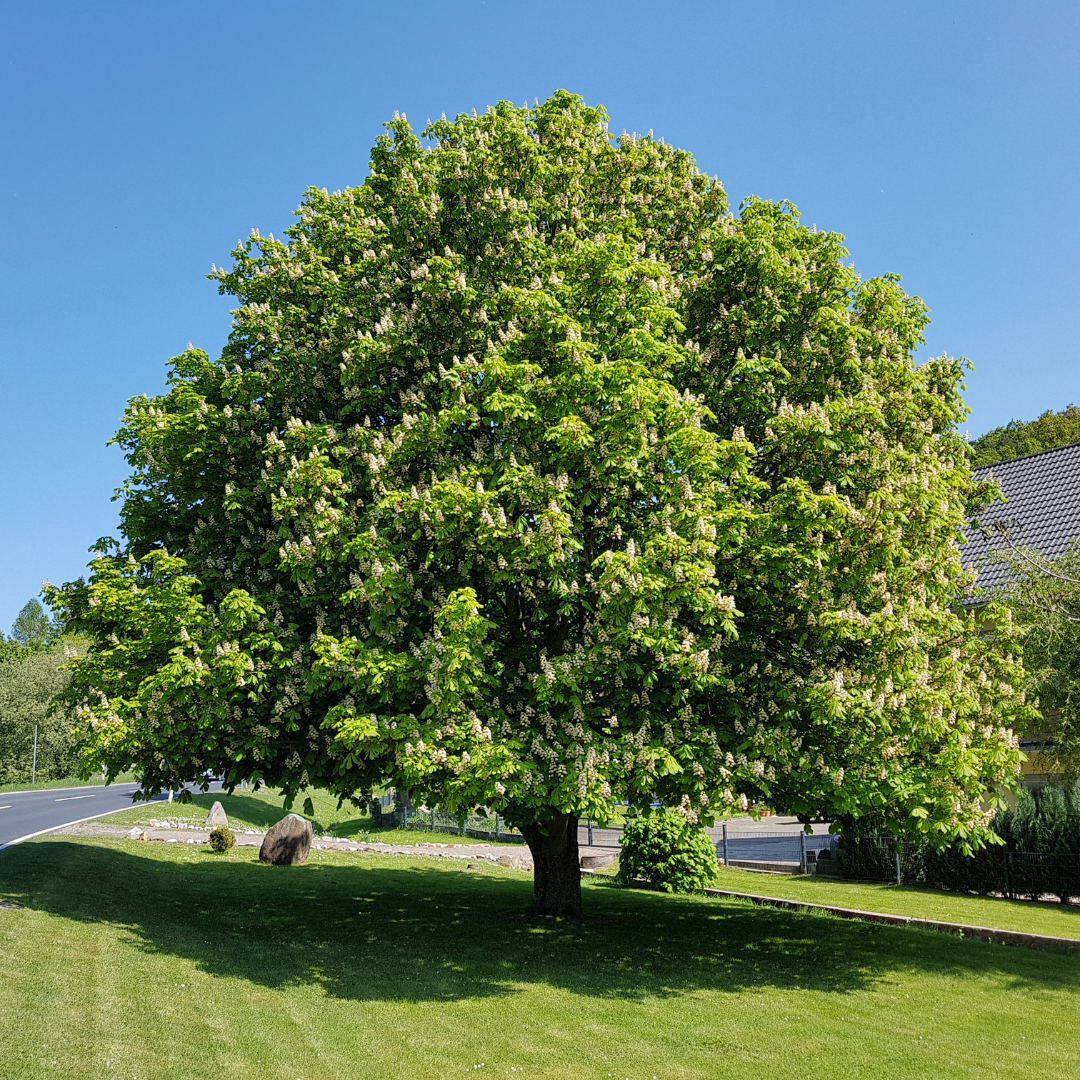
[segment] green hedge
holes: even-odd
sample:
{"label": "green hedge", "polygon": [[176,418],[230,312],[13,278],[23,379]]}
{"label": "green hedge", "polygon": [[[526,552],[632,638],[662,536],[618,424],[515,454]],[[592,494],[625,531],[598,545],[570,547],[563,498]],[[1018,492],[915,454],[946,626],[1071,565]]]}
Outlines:
{"label": "green hedge", "polygon": [[1080,898],[1080,802],[1075,795],[1050,786],[1034,794],[1020,793],[1015,807],[998,814],[993,827],[1002,841],[967,855],[955,846],[937,848],[927,843],[899,843],[893,838],[860,834],[854,830],[842,832],[837,851],[837,872],[850,879],[889,881],[897,880],[896,853],[900,853],[900,881],[904,884],[920,884],[952,891],[1035,899],[1049,895],[1058,897],[1063,903]]}

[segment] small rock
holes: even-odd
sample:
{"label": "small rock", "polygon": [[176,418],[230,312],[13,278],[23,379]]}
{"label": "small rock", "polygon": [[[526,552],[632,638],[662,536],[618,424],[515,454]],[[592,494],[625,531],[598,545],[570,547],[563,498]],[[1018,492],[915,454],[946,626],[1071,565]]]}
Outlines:
{"label": "small rock", "polygon": [[306,862],[312,842],[312,827],[310,822],[296,814],[289,814],[268,831],[262,843],[259,855],[260,861],[276,865],[301,865]]}
{"label": "small rock", "polygon": [[533,865],[531,856],[526,854],[519,855],[515,854],[500,854],[495,858],[495,862],[502,867],[523,870],[533,870]]}
{"label": "small rock", "polygon": [[141,827],[135,826],[127,833],[127,838],[133,840],[143,840],[147,839],[147,833]]}
{"label": "small rock", "polygon": [[11,910],[20,910],[24,907],[16,902],[4,900],[6,901],[0,901],[0,909]]}
{"label": "small rock", "polygon": [[206,824],[210,826],[216,826],[220,825],[224,826],[228,826],[228,819],[226,814],[220,801],[215,801],[206,820]]}
{"label": "small rock", "polygon": [[592,869],[609,866],[614,862],[615,856],[615,852],[609,853],[594,853],[581,855],[579,860],[581,869]]}

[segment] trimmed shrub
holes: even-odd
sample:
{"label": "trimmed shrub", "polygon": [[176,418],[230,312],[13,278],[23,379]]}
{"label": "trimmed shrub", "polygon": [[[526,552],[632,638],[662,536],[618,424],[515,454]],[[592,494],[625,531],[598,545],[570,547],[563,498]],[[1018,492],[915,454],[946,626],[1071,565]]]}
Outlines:
{"label": "trimmed shrub", "polygon": [[872,881],[896,881],[895,861],[895,844],[888,838],[877,836],[850,836],[842,833],[836,850],[837,873],[843,878]]}
{"label": "trimmed shrub", "polygon": [[235,845],[235,837],[232,831],[226,826],[217,826],[211,832],[209,836],[209,845],[212,850],[217,853],[223,853]]}
{"label": "trimmed shrub", "polygon": [[651,811],[631,818],[627,822],[623,834],[617,879],[628,885],[635,879],[642,879],[664,892],[687,892],[712,885],[717,879],[717,857],[712,841],[702,827],[689,824],[673,809]]}

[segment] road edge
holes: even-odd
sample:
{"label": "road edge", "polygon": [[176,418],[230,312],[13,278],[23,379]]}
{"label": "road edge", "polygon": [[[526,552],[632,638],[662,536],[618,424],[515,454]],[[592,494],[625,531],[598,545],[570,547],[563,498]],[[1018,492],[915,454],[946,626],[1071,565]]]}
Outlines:
{"label": "road edge", "polygon": [[32,839],[61,829],[132,809],[132,807],[120,807],[113,810],[62,823],[52,827],[34,832],[0,845],[0,852]]}

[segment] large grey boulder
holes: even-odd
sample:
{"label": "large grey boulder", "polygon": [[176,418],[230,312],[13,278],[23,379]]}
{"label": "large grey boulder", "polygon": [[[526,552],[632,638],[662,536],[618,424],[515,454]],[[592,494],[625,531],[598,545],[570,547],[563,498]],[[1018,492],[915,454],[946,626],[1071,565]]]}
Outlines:
{"label": "large grey boulder", "polygon": [[220,801],[215,801],[206,820],[206,824],[210,826],[228,825],[228,819],[226,814]]}
{"label": "large grey boulder", "polygon": [[306,862],[313,836],[312,827],[310,822],[296,814],[289,814],[270,829],[265,836],[260,849],[259,857],[261,861],[276,865],[301,865]]}

